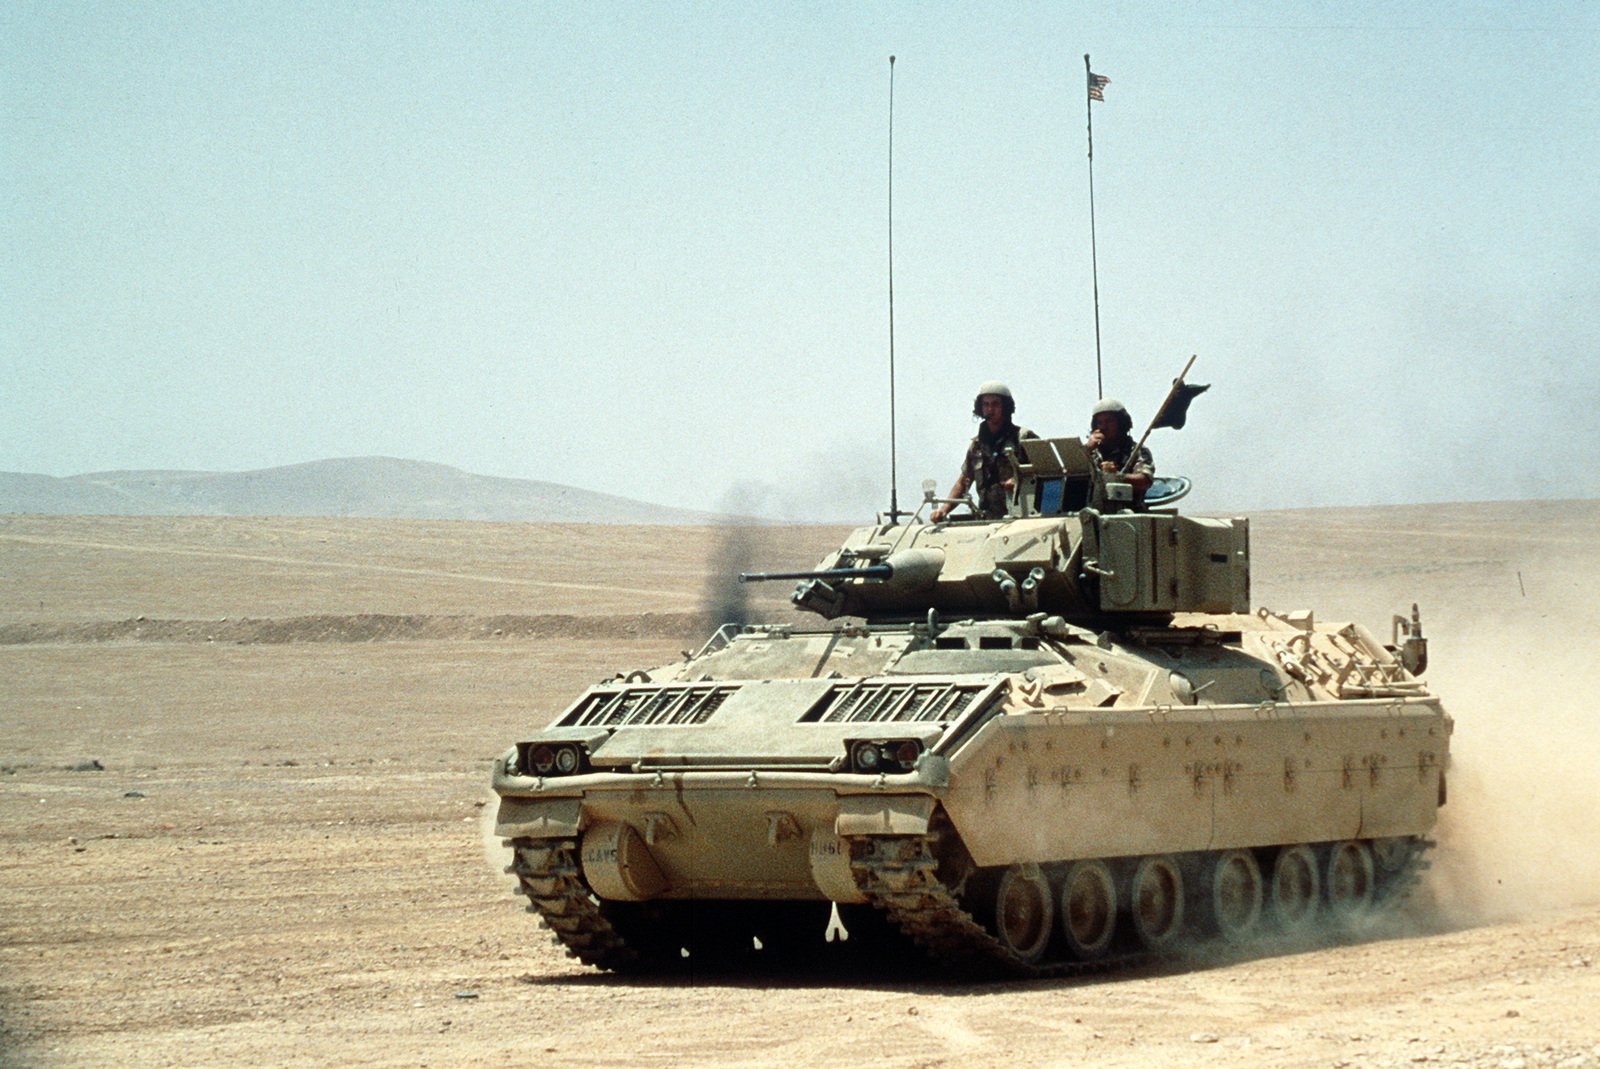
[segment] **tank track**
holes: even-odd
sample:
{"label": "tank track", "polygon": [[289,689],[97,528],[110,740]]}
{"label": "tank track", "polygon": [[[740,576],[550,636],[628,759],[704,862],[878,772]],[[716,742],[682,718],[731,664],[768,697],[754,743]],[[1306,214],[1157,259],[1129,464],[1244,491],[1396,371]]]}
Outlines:
{"label": "tank track", "polygon": [[[766,952],[761,960],[767,967],[801,967],[815,952],[787,938],[798,929],[781,911],[785,903],[769,903],[770,911],[760,914],[741,902],[707,902],[705,913],[652,909],[653,903],[612,902],[598,898],[582,877],[577,840],[513,839],[513,863],[504,870],[515,876],[532,912],[538,914],[570,957],[605,970],[637,974],[679,971],[722,971],[753,966],[751,935],[758,935]],[[683,901],[663,905],[692,908],[696,903]]]}
{"label": "tank track", "polygon": [[[1116,951],[1092,961],[1065,960],[1025,961],[1014,953],[967,911],[954,891],[939,879],[937,856],[940,835],[937,831],[926,835],[861,837],[849,840],[852,872],[858,887],[908,937],[936,961],[963,970],[1019,978],[1075,977],[1179,960],[1178,952]],[[1374,912],[1389,910],[1411,893],[1429,864],[1423,855],[1435,844],[1430,839],[1407,840],[1395,871],[1380,874],[1373,902]]]}
{"label": "tank track", "polygon": [[965,909],[954,892],[938,878],[935,854],[939,835],[861,838],[850,841],[852,872],[861,891],[907,936],[935,960],[963,970],[1019,978],[1046,978],[1078,976],[1127,968],[1159,960],[1159,956],[1145,951],[1115,954],[1091,961],[1047,961],[1030,963],[1016,956]]}
{"label": "tank track", "polygon": [[537,913],[569,954],[585,964],[609,970],[625,970],[639,966],[641,958],[603,912],[600,904],[583,880],[577,860],[578,846],[575,840],[541,840],[519,839],[513,840],[514,862],[504,871],[517,877],[522,892],[530,901],[529,911]]}
{"label": "tank track", "polygon": [[1395,908],[1408,897],[1421,881],[1423,873],[1432,866],[1427,854],[1437,845],[1435,840],[1423,838],[1408,838],[1403,843],[1404,855],[1393,872],[1378,871],[1379,880],[1374,899],[1374,905],[1377,910],[1386,910]]}
{"label": "tank track", "polygon": [[[1093,961],[1059,960],[1028,962],[1018,957],[966,910],[957,893],[938,877],[939,831],[924,835],[859,837],[848,840],[852,873],[859,888],[890,923],[937,962],[969,974],[1018,978],[1075,977],[1179,960],[1180,954],[1139,950],[1114,952]],[[652,963],[629,943],[581,877],[576,840],[513,840],[514,861],[505,871],[517,877],[521,891],[569,956],[594,967],[615,971],[638,971]],[[1408,840],[1392,871],[1380,873],[1374,901],[1374,911],[1387,911],[1408,896],[1429,864],[1425,856],[1434,843],[1427,839]]]}

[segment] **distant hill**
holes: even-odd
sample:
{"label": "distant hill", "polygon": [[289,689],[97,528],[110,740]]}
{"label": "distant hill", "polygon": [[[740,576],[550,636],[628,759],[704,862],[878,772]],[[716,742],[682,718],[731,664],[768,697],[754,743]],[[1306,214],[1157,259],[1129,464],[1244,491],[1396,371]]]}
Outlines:
{"label": "distant hill", "polygon": [[114,471],[64,477],[19,473],[0,473],[0,513],[103,515],[263,515],[632,524],[701,524],[724,519],[715,514],[673,508],[542,481],[476,475],[447,465],[383,457],[329,459],[246,472]]}

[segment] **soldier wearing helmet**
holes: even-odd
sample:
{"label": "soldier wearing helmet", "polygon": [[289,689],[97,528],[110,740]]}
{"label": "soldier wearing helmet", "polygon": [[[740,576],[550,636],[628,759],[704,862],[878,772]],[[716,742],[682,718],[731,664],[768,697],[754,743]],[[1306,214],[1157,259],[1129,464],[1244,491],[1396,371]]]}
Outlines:
{"label": "soldier wearing helmet", "polygon": [[1137,501],[1142,502],[1144,494],[1153,481],[1154,467],[1150,449],[1139,445],[1137,459],[1129,463],[1136,445],[1131,436],[1132,418],[1119,400],[1104,398],[1092,408],[1090,432],[1084,443],[1093,453],[1102,470],[1109,474],[1121,473],[1121,478],[1134,488]]}
{"label": "soldier wearing helmet", "polygon": [[[1038,437],[1033,432],[1017,426],[1012,420],[1015,404],[1011,391],[1003,382],[989,381],[980,385],[974,398],[973,415],[983,420],[966,453],[960,474],[947,496],[951,498],[964,498],[970,488],[976,492],[979,516],[998,519],[1006,514],[1007,496],[1015,484],[1015,469],[1006,455],[1006,449],[1017,450],[1020,439]],[[931,522],[940,522],[948,516],[953,506],[941,503],[931,514]]]}

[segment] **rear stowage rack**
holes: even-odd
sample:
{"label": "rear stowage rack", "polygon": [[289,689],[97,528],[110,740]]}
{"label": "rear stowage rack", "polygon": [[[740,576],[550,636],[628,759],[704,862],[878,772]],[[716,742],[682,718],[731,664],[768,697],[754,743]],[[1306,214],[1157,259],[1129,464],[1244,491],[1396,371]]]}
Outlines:
{"label": "rear stowage rack", "polygon": [[585,695],[578,705],[558,722],[560,727],[623,727],[703,724],[739,687],[735,685],[701,685],[598,688]]}
{"label": "rear stowage rack", "polygon": [[836,684],[800,717],[800,722],[928,722],[953,721],[971,708],[978,696],[993,686],[988,682],[890,682],[861,680],[857,682]]}

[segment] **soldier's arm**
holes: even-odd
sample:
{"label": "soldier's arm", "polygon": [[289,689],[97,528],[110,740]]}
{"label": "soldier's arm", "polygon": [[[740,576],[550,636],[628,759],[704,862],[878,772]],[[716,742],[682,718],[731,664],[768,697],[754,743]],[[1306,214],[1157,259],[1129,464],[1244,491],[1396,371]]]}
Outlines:
{"label": "soldier's arm", "polygon": [[1136,488],[1142,490],[1148,489],[1152,483],[1154,470],[1153,459],[1151,452],[1147,447],[1141,447],[1137,459],[1125,476],[1127,482]]}
{"label": "soldier's arm", "polygon": [[[961,498],[965,496],[970,485],[970,479],[968,473],[964,469],[946,496],[950,498]],[[934,509],[930,516],[931,522],[941,522],[950,512],[954,506],[950,504],[941,504]]]}

